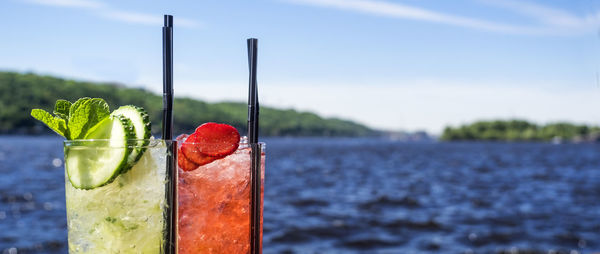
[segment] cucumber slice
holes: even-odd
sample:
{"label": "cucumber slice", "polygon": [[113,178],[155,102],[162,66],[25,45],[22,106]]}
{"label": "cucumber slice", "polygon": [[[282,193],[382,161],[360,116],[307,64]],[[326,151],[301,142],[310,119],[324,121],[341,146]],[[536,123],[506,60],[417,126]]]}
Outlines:
{"label": "cucumber slice", "polygon": [[149,142],[148,140],[151,136],[151,125],[148,113],[141,107],[130,105],[120,107],[116,110],[111,113],[111,115],[120,115],[130,119],[134,127],[135,131],[135,139],[144,140],[143,142],[134,142],[133,146],[135,147],[129,156],[128,161],[128,166],[124,168],[124,172],[132,168],[135,163],[140,159],[145,151],[147,146]]}
{"label": "cucumber slice", "polygon": [[106,118],[90,129],[84,139],[107,139],[107,142],[100,141],[88,142],[83,140],[81,145],[70,146],[65,149],[65,164],[68,177],[70,182],[75,188],[84,189],[93,189],[107,184],[113,181],[127,164],[128,158],[131,152],[131,150],[126,141],[135,137],[133,126],[129,119],[119,115]]}

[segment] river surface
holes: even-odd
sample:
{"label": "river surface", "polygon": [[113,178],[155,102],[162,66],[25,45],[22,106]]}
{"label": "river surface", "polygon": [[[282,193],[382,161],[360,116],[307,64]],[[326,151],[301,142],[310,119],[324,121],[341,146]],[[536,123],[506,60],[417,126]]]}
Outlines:
{"label": "river surface", "polygon": [[[593,253],[600,250],[600,144],[564,145],[516,143],[403,143],[377,139],[266,138],[267,150],[264,216],[264,253]],[[0,253],[67,253],[62,139],[54,137],[0,136]]]}

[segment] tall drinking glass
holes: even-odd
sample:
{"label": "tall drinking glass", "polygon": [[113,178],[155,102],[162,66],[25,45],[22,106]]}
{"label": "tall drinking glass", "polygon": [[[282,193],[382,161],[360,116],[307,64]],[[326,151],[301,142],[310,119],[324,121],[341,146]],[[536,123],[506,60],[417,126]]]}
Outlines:
{"label": "tall drinking glass", "polygon": [[[69,176],[65,171],[66,206],[67,216],[69,253],[169,253],[171,216],[169,190],[171,174],[167,163],[171,161],[168,148],[174,142],[161,140],[128,140],[124,146],[113,146],[109,140],[68,140],[64,142],[65,166],[78,174]],[[116,173],[113,181],[103,186],[87,189],[78,189],[71,184],[72,177],[91,177],[107,163],[105,160],[115,154],[122,153],[125,149],[137,149],[144,152],[135,163],[130,162],[137,158],[128,158],[129,164]]]}
{"label": "tall drinking glass", "polygon": [[[251,233],[250,229],[251,207],[251,149],[247,142],[242,142],[234,153],[223,158],[219,159],[190,171],[185,171],[178,167],[178,248],[179,254],[212,253],[250,253]],[[260,142],[261,160],[261,197],[263,196],[264,184],[265,152],[265,144]],[[261,201],[260,236],[262,248],[262,215],[263,205]]]}

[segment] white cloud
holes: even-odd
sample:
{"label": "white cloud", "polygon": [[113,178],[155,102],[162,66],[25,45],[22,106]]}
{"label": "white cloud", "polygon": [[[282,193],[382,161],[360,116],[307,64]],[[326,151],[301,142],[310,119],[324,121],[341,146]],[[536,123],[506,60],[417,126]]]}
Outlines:
{"label": "white cloud", "polygon": [[[40,5],[84,9],[93,12],[99,16],[110,20],[133,24],[159,26],[163,24],[163,16],[130,11],[121,10],[113,8],[101,2],[89,0],[22,0],[25,2]],[[177,27],[194,28],[201,27],[200,23],[190,19],[176,17],[174,22]]]}
{"label": "white cloud", "polygon": [[[111,10],[100,12],[100,14],[104,17],[114,20],[129,23],[146,25],[159,26],[163,24],[163,16],[154,15],[142,13],[127,11]],[[195,22],[195,21],[183,18],[175,18],[175,27],[184,27],[191,28],[200,27],[199,23]]]}
{"label": "white cloud", "polygon": [[381,1],[369,0],[285,0],[291,3],[331,8],[360,12],[369,14],[396,18],[417,20],[482,30],[496,32],[515,34],[542,35],[564,35],[585,33],[592,31],[600,26],[600,13],[583,17],[578,17],[564,11],[547,7],[540,5],[523,2],[490,0],[482,0],[482,2],[506,8],[510,10],[531,17],[544,24],[521,25],[493,22],[481,19],[466,17],[439,12],[404,4]]}
{"label": "white cloud", "polygon": [[147,25],[159,26],[163,24],[163,20],[161,16],[156,15],[152,15],[141,13],[127,11],[111,10],[109,11],[105,11],[101,13],[101,15],[108,18],[112,20],[121,21],[128,23],[142,24]]}
{"label": "white cloud", "polygon": [[99,9],[105,7],[103,3],[95,1],[87,0],[25,0],[23,1],[35,4],[51,6],[66,7],[74,8],[95,9]]}
{"label": "white cloud", "polygon": [[362,0],[290,0],[290,2],[301,4],[349,10],[378,15],[392,17],[434,22],[486,30],[506,32],[524,32],[522,28],[513,26],[500,24],[476,19],[446,14],[425,9],[397,3],[392,3],[380,1]]}
{"label": "white cloud", "polygon": [[589,30],[598,29],[600,25],[600,12],[596,11],[595,13],[580,17],[577,16],[563,10],[542,5],[529,2],[509,0],[479,0],[483,3],[507,9],[514,12],[533,18],[540,22],[559,28],[568,29],[576,29]]}

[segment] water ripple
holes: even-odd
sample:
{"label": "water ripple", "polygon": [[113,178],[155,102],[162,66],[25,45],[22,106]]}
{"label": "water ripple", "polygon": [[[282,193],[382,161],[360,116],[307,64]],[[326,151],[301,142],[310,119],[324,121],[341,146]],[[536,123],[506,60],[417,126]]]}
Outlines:
{"label": "water ripple", "polygon": [[[600,146],[502,143],[399,143],[374,139],[354,139],[278,138],[268,140],[265,198],[264,253],[545,253],[590,253],[600,249]],[[0,137],[0,209],[0,253],[66,253],[66,227],[61,139],[52,137]]]}

